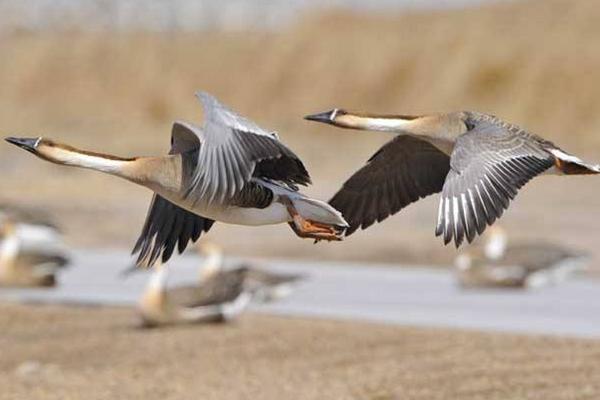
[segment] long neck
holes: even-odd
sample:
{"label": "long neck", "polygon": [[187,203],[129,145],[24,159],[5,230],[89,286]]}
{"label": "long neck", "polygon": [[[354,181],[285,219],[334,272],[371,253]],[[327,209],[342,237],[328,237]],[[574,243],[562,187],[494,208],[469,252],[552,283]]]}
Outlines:
{"label": "long neck", "polygon": [[168,278],[167,267],[162,265],[158,264],[154,266],[154,270],[148,282],[147,287],[147,291],[158,293],[158,292],[162,293],[166,290],[167,280]]}
{"label": "long neck", "polygon": [[498,228],[495,230],[493,230],[491,228],[484,246],[484,251],[485,255],[488,259],[497,260],[503,257],[506,251],[507,243],[507,239],[505,233]]}
{"label": "long neck", "polygon": [[121,177],[128,180],[151,188],[156,191],[161,188],[174,191],[179,190],[181,185],[181,155],[176,155],[157,157],[145,157],[125,158],[104,154],[85,151],[66,145],[53,143],[52,145],[42,145],[38,150],[38,155],[47,160],[59,164],[90,169]]}
{"label": "long neck", "polygon": [[204,262],[200,271],[200,282],[206,281],[217,274],[218,272],[222,270],[223,262],[223,255],[221,251],[217,249],[212,249],[208,251]]}
{"label": "long neck", "polygon": [[13,229],[4,228],[7,229],[5,233],[0,245],[0,267],[6,271],[10,269],[14,268],[16,258],[19,252],[20,244],[19,239]]}
{"label": "long neck", "polygon": [[421,117],[403,116],[392,116],[369,114],[356,114],[346,113],[335,118],[335,124],[343,127],[352,129],[367,130],[408,133],[415,130],[420,124]]}
{"label": "long neck", "polygon": [[353,129],[381,131],[437,138],[450,139],[466,132],[467,128],[463,120],[462,113],[434,114],[419,116],[365,114],[344,112],[336,116],[333,123],[339,126]]}

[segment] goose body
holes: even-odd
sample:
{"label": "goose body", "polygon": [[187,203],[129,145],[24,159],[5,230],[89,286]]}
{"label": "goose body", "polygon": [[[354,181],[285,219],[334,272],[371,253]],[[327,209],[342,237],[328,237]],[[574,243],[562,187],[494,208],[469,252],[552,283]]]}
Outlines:
{"label": "goose body", "polygon": [[350,225],[345,234],[350,235],[359,228],[366,229],[375,222],[380,222],[412,203],[432,194],[441,192],[435,235],[442,236],[445,244],[453,241],[458,248],[465,239],[469,242],[500,218],[521,187],[535,176],[543,174],[566,175],[600,173],[600,165],[589,164],[567,153],[552,143],[517,126],[492,115],[470,111],[416,116],[391,116],[355,113],[337,109],[304,118],[348,129],[385,131],[395,136],[373,155],[364,166],[352,175],[330,201],[331,205],[341,212]]}
{"label": "goose body", "polygon": [[158,263],[154,270],[144,293],[139,303],[138,311],[144,325],[149,327],[184,323],[223,322],[230,321],[241,314],[250,302],[252,295],[244,286],[245,278],[243,272],[238,271],[221,276],[217,279],[207,279],[203,282],[196,285],[183,285],[167,289],[168,267]]}
{"label": "goose body", "polygon": [[209,94],[200,92],[198,96],[204,108],[205,122],[203,127],[177,120],[173,125],[171,136],[171,149],[168,156],[124,158],[81,150],[43,138],[7,138],[6,140],[48,161],[60,164],[91,169],[118,176],[151,189],[154,194],[142,232],[134,248],[134,253],[139,253],[137,264],[151,266],[159,259],[166,263],[176,248],[182,253],[190,240],[195,241],[217,221],[233,224],[257,226],[287,222],[299,237],[321,240],[340,240],[347,224],[339,212],[327,203],[307,197],[299,192],[298,185],[310,184],[310,178],[301,160],[272,133],[230,110]]}
{"label": "goose body", "polygon": [[67,266],[69,261],[58,232],[54,226],[41,221],[37,221],[28,217],[18,218],[24,214],[2,208],[0,212],[2,216],[0,224],[0,286],[19,287],[42,287],[55,286],[57,272]]}
{"label": "goose body", "polygon": [[575,272],[582,270],[589,259],[587,255],[553,244],[545,242],[535,242],[510,245],[506,244],[506,237],[502,230],[497,229],[488,233],[484,247],[472,247],[461,252],[455,260],[458,282],[462,287],[495,287],[518,288],[535,288],[560,283]]}
{"label": "goose body", "polygon": [[195,284],[182,285],[171,288],[167,287],[167,279],[168,267],[160,264],[155,268],[139,304],[139,312],[145,326],[153,326],[182,323],[225,322],[233,320],[243,312],[251,301],[268,301],[277,299],[286,294],[284,285],[289,285],[301,278],[296,275],[278,274],[244,265],[223,269],[223,255],[220,248],[210,243],[204,243],[199,247],[204,260],[200,270],[199,281]]}

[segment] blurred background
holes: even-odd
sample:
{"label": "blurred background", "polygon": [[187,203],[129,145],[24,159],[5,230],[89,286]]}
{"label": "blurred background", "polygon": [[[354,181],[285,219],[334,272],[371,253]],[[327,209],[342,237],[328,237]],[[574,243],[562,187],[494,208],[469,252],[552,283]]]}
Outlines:
{"label": "blurred background", "polygon": [[[368,111],[411,114],[470,109],[493,113],[556,142],[565,149],[596,162],[600,157],[600,103],[597,86],[600,79],[599,25],[600,9],[594,0],[484,1],[355,1],[188,1],[156,2],[104,0],[92,1],[4,1],[0,1],[0,116],[3,135],[30,136],[42,135],[80,147],[124,156],[162,154],[168,150],[171,124],[176,118],[202,122],[202,110],[192,93],[205,89],[242,114],[275,131],[304,159],[315,184],[305,192],[328,200],[344,180],[389,138],[384,135],[339,130],[303,121],[302,115],[337,107]],[[1,199],[47,209],[61,221],[69,244],[88,247],[107,246],[130,248],[139,232],[151,194],[128,183],[96,173],[44,164],[5,144],[0,147],[0,165],[4,172]],[[209,235],[233,254],[447,264],[455,253],[433,236],[438,197],[434,196],[341,243],[312,245],[309,241],[297,240],[287,226],[264,227],[258,235],[250,228],[216,224]],[[543,237],[590,251],[599,257],[600,180],[589,178],[549,178],[534,179],[521,194],[501,220],[514,238]]]}
{"label": "blurred background", "polygon": [[[256,266],[302,279],[292,296],[275,304],[260,306],[235,324],[193,326],[175,318],[178,305],[159,303],[143,272],[122,281],[119,274],[131,260],[128,255],[142,227],[152,193],[111,176],[46,163],[4,142],[0,146],[0,266],[20,267],[29,286],[58,286],[54,289],[0,289],[0,398],[56,399],[73,398],[190,398],[190,392],[208,399],[413,399],[600,398],[600,340],[598,301],[600,268],[600,179],[592,177],[540,177],[527,185],[500,220],[510,243],[547,242],[555,245],[530,251],[552,276],[557,268],[543,257],[560,247],[589,255],[587,277],[537,291],[462,290],[472,282],[500,286],[529,287],[527,266],[513,265],[521,276],[515,281],[499,279],[493,266],[470,275],[471,256],[462,253],[457,262],[459,284],[450,269],[458,252],[433,235],[439,195],[419,201],[394,216],[337,244],[298,239],[288,226],[243,227],[218,223],[203,238],[224,250],[215,263]],[[0,0],[0,133],[4,136],[43,136],[84,149],[124,156],[165,154],[169,148],[171,123],[178,118],[202,124],[202,110],[193,93],[198,90],[210,92],[231,108],[279,135],[304,161],[315,183],[304,192],[325,200],[388,139],[386,134],[343,130],[302,120],[304,115],[336,108],[382,113],[407,114],[470,110],[492,113],[555,142],[565,150],[591,162],[600,163],[600,7],[597,0],[326,0],[172,0]],[[172,257],[172,283],[198,285],[199,256],[190,248],[187,257]],[[44,213],[59,229],[26,212],[15,214],[26,227],[16,233],[1,213],[16,206]],[[145,304],[155,324],[182,322],[186,324],[164,331],[135,329]],[[30,233],[34,237],[21,262],[7,263],[10,246]],[[49,262],[60,268],[71,265],[56,281]],[[35,272],[40,263],[48,275],[41,282]],[[159,299],[173,302],[163,286]]]}

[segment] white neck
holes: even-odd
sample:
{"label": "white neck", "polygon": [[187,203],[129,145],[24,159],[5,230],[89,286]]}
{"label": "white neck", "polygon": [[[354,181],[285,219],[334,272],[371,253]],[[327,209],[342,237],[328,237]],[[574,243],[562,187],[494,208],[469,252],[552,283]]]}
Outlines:
{"label": "white neck", "polygon": [[6,235],[2,240],[0,246],[0,265],[4,267],[10,267],[14,265],[14,261],[19,253],[20,245],[19,239],[14,232]]}
{"label": "white neck", "polygon": [[406,120],[398,118],[368,117],[370,118],[362,118],[363,122],[365,125],[366,129],[371,130],[383,131],[392,132],[400,132],[409,131],[414,125],[413,120]]}
{"label": "white neck", "polygon": [[223,255],[221,251],[217,250],[211,250],[207,255],[200,271],[200,282],[210,278],[222,270],[223,264]]}
{"label": "white neck", "polygon": [[485,256],[489,259],[494,260],[498,260],[504,256],[506,249],[507,245],[507,241],[506,237],[504,233],[500,231],[491,231],[489,235],[485,244],[484,250]]}
{"label": "white neck", "polygon": [[166,289],[168,277],[168,272],[166,267],[160,264],[153,266],[154,270],[148,282],[146,289],[147,292],[164,292]]}
{"label": "white neck", "polygon": [[341,114],[335,118],[335,125],[347,128],[365,130],[369,130],[389,132],[400,133],[407,133],[413,131],[418,124],[419,118],[411,119],[407,118],[397,117],[358,115],[347,113],[349,114]]}
{"label": "white neck", "polygon": [[100,171],[111,174],[120,174],[124,166],[130,163],[132,160],[118,159],[114,159],[97,155],[92,155],[78,152],[63,148],[58,147],[53,149],[51,155],[53,161],[58,162],[62,164],[97,170]]}

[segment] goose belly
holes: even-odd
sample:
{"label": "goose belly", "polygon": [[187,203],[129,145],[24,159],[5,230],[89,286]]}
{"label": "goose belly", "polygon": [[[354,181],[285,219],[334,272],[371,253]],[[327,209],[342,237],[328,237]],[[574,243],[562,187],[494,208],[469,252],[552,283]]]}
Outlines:
{"label": "goose belly", "polygon": [[229,207],[217,209],[191,210],[191,211],[217,221],[231,224],[255,226],[277,224],[287,222],[292,220],[285,206],[279,203],[274,202],[264,209],[254,208]]}
{"label": "goose belly", "polygon": [[171,196],[170,194],[164,193],[160,195],[173,203],[195,214],[221,222],[230,224],[255,226],[277,224],[287,222],[292,220],[285,206],[278,202],[272,202],[268,207],[260,209],[258,208],[247,208],[230,206],[199,204],[194,205],[180,198],[176,195]]}

